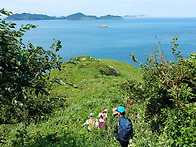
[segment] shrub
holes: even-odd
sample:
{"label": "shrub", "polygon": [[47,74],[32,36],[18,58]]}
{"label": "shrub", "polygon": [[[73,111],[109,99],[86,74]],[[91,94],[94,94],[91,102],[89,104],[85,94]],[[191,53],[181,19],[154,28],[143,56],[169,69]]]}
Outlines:
{"label": "shrub", "polygon": [[[59,40],[55,40],[55,42],[51,47],[52,50],[45,50],[39,46],[35,47],[30,42],[27,47],[26,47],[22,41],[22,37],[24,33],[32,28],[36,28],[36,26],[31,24],[23,25],[18,29],[20,30],[15,30],[16,23],[6,22],[6,19],[0,19],[0,84],[0,124],[5,123],[15,123],[23,120],[32,115],[34,116],[40,113],[49,112],[52,108],[48,99],[50,99],[48,91],[50,86],[50,82],[49,79],[50,75],[49,71],[55,68],[60,69],[62,61],[59,61],[63,58],[56,54],[61,47],[61,43]],[[3,9],[0,10],[0,14],[10,16],[12,12],[8,12]],[[43,98],[44,94],[48,96],[47,98]]]}
{"label": "shrub", "polygon": [[143,69],[144,75],[144,85],[141,85],[132,81],[124,85],[124,88],[130,92],[130,96],[138,97],[140,100],[144,100],[144,104],[145,116],[146,120],[151,123],[151,127],[153,132],[162,134],[166,133],[169,140],[170,145],[175,146],[181,146],[185,145],[190,146],[194,146],[196,134],[193,130],[195,130],[196,126],[195,105],[196,107],[196,90],[195,86],[196,80],[195,76],[196,68],[196,53],[191,53],[188,60],[184,58],[180,55],[180,51],[176,51],[178,44],[175,44],[179,37],[175,37],[171,43],[174,45],[172,52],[175,57],[176,61],[167,61],[162,52],[161,56],[158,56],[159,49],[156,50],[156,54],[148,57],[146,63],[139,63],[132,53],[132,60],[138,63]]}

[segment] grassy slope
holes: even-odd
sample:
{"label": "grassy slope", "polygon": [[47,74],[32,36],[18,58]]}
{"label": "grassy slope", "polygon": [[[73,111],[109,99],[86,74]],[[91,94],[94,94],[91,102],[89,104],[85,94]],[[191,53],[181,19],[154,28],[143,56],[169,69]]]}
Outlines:
{"label": "grassy slope", "polygon": [[[55,95],[59,97],[65,97],[67,107],[61,109],[50,116],[48,120],[37,124],[32,123],[26,129],[23,123],[18,124],[13,127],[8,134],[8,144],[5,145],[11,145],[11,140],[17,140],[15,145],[21,145],[21,141],[25,146],[96,146],[115,146],[120,145],[113,138],[113,127],[112,108],[117,107],[120,105],[127,105],[125,100],[126,94],[120,89],[120,85],[128,79],[134,79],[142,83],[142,71],[138,68],[130,65],[123,62],[111,60],[97,59],[92,59],[89,57],[80,57],[78,58],[72,59],[70,63],[64,65],[62,72],[57,70],[52,71],[51,76],[52,79],[58,78],[64,81],[70,83],[68,84],[54,85],[51,94]],[[109,108],[108,117],[108,126],[110,126],[107,133],[100,131],[95,130],[95,133],[88,133],[86,127],[82,128],[80,127],[88,118],[89,113],[92,112],[94,113],[96,118],[98,118],[98,114],[105,108]],[[114,67],[119,76],[112,76],[106,74],[110,74],[115,73],[107,69],[111,68],[110,66]],[[71,84],[75,84],[78,88],[74,88]],[[16,132],[20,137],[16,139]],[[17,130],[23,130],[20,134]],[[104,72],[101,75],[101,71],[106,71]],[[130,111],[130,107],[126,110]],[[132,117],[128,112],[129,117]]]}
{"label": "grassy slope", "polygon": [[[63,70],[59,72],[57,70],[52,72],[51,76],[55,78],[57,77],[69,83],[75,84],[79,88],[75,88],[69,85],[57,85],[51,93],[55,95],[67,97],[68,106],[74,105],[78,105],[81,107],[83,104],[83,111],[89,112],[91,110],[97,109],[99,110],[114,104],[110,101],[122,101],[122,95],[119,91],[119,85],[126,81],[126,80],[131,78],[137,80],[141,82],[142,76],[142,71],[139,69],[123,62],[116,61],[112,60],[94,59],[85,60],[87,61],[79,61],[76,65],[71,63],[65,65]],[[102,75],[99,70],[104,68],[105,69],[110,66],[114,67],[119,75],[120,76],[110,76]],[[86,109],[84,106],[88,107]]]}

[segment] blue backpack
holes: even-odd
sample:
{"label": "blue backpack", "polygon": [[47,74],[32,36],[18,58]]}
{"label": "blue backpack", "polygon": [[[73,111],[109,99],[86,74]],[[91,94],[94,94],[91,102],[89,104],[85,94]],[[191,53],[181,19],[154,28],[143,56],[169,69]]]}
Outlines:
{"label": "blue backpack", "polygon": [[126,142],[133,138],[133,128],[132,123],[130,119],[126,118],[123,116],[119,118],[117,129],[117,140],[121,142]]}

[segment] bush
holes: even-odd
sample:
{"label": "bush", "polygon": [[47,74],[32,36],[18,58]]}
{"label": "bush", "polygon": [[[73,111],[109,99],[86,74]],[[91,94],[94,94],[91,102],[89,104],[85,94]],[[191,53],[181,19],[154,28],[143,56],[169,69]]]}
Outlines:
{"label": "bush", "polygon": [[154,133],[167,134],[168,139],[171,146],[181,146],[185,145],[190,146],[194,146],[195,142],[196,132],[195,134],[196,122],[195,110],[196,102],[196,87],[195,89],[196,81],[195,75],[196,69],[196,54],[191,52],[189,59],[185,59],[180,55],[180,51],[175,51],[179,44],[175,44],[179,37],[175,37],[171,43],[175,46],[172,49],[172,53],[174,54],[176,61],[166,61],[163,52],[159,58],[158,54],[159,50],[157,48],[156,54],[148,57],[146,64],[139,63],[132,53],[132,60],[138,63],[143,68],[144,76],[144,84],[142,85],[132,81],[127,82],[123,87],[130,93],[130,97],[136,97],[143,101],[144,100],[145,119],[151,123],[151,128]]}
{"label": "bush", "polygon": [[[55,40],[55,42],[51,47],[52,50],[45,50],[39,46],[35,47],[30,42],[27,47],[26,47],[22,41],[22,37],[24,33],[32,28],[36,28],[36,25],[28,24],[25,26],[22,25],[19,30],[15,30],[16,24],[11,22],[7,23],[5,19],[0,19],[0,84],[0,124],[5,123],[15,123],[23,120],[31,116],[39,115],[41,111],[41,113],[50,112],[52,108],[50,103],[51,103],[48,91],[50,87],[50,81],[49,79],[50,75],[49,71],[55,68],[60,69],[62,63],[60,60],[63,58],[56,54],[61,47],[61,43],[59,40]],[[3,9],[0,10],[0,14],[10,16],[12,12],[8,12]],[[47,99],[42,97],[47,96]]]}

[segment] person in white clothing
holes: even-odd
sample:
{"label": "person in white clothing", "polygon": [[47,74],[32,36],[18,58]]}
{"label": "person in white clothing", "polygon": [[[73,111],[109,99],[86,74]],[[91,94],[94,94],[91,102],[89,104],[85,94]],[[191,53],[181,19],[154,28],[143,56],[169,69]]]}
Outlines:
{"label": "person in white clothing", "polygon": [[92,113],[90,113],[90,118],[82,125],[80,126],[83,127],[86,125],[88,125],[88,130],[90,133],[93,129],[94,128],[98,128],[99,124],[97,119],[93,118],[94,114]]}
{"label": "person in white clothing", "polygon": [[108,109],[104,109],[102,112],[103,116],[103,119],[106,120],[107,119],[107,115]]}
{"label": "person in white clothing", "polygon": [[99,128],[102,128],[104,122],[103,115],[102,113],[99,113],[99,121],[98,119],[99,124]]}

